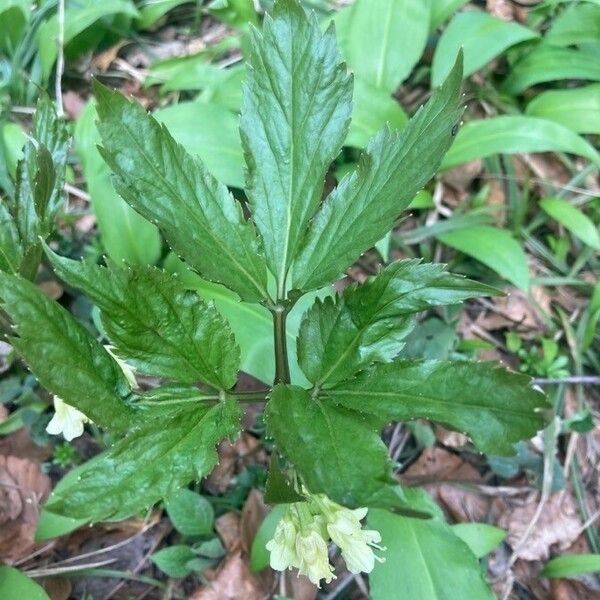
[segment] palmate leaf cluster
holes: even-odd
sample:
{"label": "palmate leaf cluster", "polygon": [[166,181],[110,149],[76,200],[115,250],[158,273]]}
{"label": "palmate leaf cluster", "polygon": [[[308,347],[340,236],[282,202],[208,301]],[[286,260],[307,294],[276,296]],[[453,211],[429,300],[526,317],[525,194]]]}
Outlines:
{"label": "palmate leaf cluster", "polygon": [[[247,166],[246,200],[242,203],[138,104],[96,83],[102,156],[112,170],[115,189],[139,213],[159,227],[170,247],[197,273],[236,292],[242,302],[264,304],[273,314],[276,333],[301,294],[331,284],[362,254],[387,233],[418,190],[434,175],[453,139],[461,114],[461,56],[441,87],[400,132],[385,128],[369,143],[357,167],[322,201],[325,175],[346,137],[351,112],[352,80],[339,56],[332,27],[321,33],[319,23],[294,0],[279,0],[259,31],[253,30],[240,128]],[[68,312],[6,266],[0,278],[3,307],[15,324],[11,341],[43,386],[89,416],[96,424],[116,434],[117,443],[80,469],[79,477],[52,495],[47,510],[84,520],[116,519],[140,511],[211,471],[216,462],[216,443],[239,432],[242,396],[235,391],[241,353],[226,320],[176,276],[152,267],[86,264],[61,257],[44,248],[57,275],[70,286],[82,289],[99,308],[104,332],[118,355],[141,373],[162,379],[162,385],[147,392],[131,389],[111,354]],[[267,434],[274,440],[277,457],[269,481],[283,481],[292,468],[311,492],[322,492],[347,506],[416,509],[394,479],[380,429],[389,421],[427,418],[468,434],[481,451],[509,454],[515,441],[532,436],[543,424],[544,397],[528,387],[528,380],[490,363],[402,360],[397,357],[421,310],[496,292],[485,285],[448,273],[443,266],[407,260],[395,262],[364,283],[316,301],[304,316],[297,342],[299,364],[311,385],[306,389],[286,380],[284,368],[266,399]],[[286,501],[285,486],[270,485],[269,496],[272,501]],[[286,361],[284,343],[275,335],[278,361]]]}

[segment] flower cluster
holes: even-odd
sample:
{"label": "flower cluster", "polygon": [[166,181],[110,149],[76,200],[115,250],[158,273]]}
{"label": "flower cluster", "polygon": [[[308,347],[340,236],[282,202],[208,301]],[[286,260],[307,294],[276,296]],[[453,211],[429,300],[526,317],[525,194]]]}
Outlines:
{"label": "flower cluster", "polygon": [[[62,434],[66,441],[70,441],[82,435],[84,430],[84,424],[92,421],[85,414],[74,407],[64,402],[62,399],[55,395],[53,399],[55,413],[45,429],[49,434],[56,435]],[[124,361],[115,355],[112,346],[106,345],[104,347],[111,356],[117,363],[121,369],[130,387],[133,388],[137,386],[135,375],[133,369]]]}
{"label": "flower cluster", "polygon": [[307,501],[288,505],[282,518],[278,524],[273,538],[265,545],[270,553],[270,564],[273,569],[282,571],[288,568],[298,568],[300,574],[306,575],[314,584],[319,585],[322,578],[327,584],[335,577],[328,555],[328,543],[330,539],[339,547],[349,571],[355,574],[372,571],[377,560],[383,563],[384,559],[374,554],[373,549],[385,550],[379,544],[381,537],[378,531],[362,529],[361,521],[367,514],[367,508],[350,510],[334,502],[324,495],[313,495],[306,493]]}

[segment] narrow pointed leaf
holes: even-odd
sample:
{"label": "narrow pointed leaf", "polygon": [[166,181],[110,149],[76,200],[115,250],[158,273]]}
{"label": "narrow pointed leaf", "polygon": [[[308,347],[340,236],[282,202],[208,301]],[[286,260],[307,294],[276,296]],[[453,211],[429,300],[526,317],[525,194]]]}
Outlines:
{"label": "narrow pointed leaf", "polygon": [[306,314],[302,322],[298,342],[298,354],[300,365],[309,380],[318,385],[340,381],[359,370],[375,362],[388,362],[397,356],[404,345],[402,341],[412,329],[414,322],[409,316],[434,306],[456,304],[472,296],[495,295],[499,292],[493,288],[447,272],[442,264],[421,264],[419,260],[403,260],[394,262],[379,274],[360,285],[355,284],[347,288],[341,297],[318,300]]}
{"label": "narrow pointed leaf", "polygon": [[424,418],[441,423],[452,429],[465,432],[482,452],[503,455],[514,454],[513,444],[520,440],[532,437],[545,425],[544,411],[550,407],[544,395],[528,387],[529,377],[512,373],[494,363],[453,362],[429,360],[411,360],[379,365],[361,373],[354,379],[338,384],[334,389],[322,391],[323,403],[329,402],[378,417],[382,423],[392,420],[404,421],[416,418]]}
{"label": "narrow pointed leaf", "polygon": [[462,53],[445,82],[399,133],[385,128],[371,141],[361,158],[357,170],[345,177],[325,201],[316,215],[304,240],[298,257],[293,267],[293,288],[305,290],[317,288],[333,281],[366,250],[370,248],[392,228],[397,217],[408,205],[416,194],[435,173],[452,142],[462,110],[459,106],[462,71]]}
{"label": "narrow pointed leaf", "polygon": [[187,289],[178,277],[152,267],[135,267],[119,268],[112,265],[108,268],[64,258],[46,250],[56,272],[65,282],[84,291],[100,307],[102,322],[109,338],[115,346],[117,354],[142,373],[171,379],[184,383],[203,381],[217,388],[228,389],[236,382],[239,365],[239,350],[228,324],[212,304],[204,301],[194,292]]}
{"label": "narrow pointed leaf", "polygon": [[386,447],[380,437],[376,419],[312,398],[308,391],[296,386],[277,385],[273,390],[266,412],[267,431],[274,439],[278,449],[298,471],[311,493],[325,493],[333,499],[348,506],[401,504],[402,497],[391,477],[391,468]]}
{"label": "narrow pointed leaf", "polygon": [[266,269],[258,251],[258,244],[252,224],[244,220],[241,207],[228,191],[225,185],[218,182],[210,175],[201,161],[189,155],[157,121],[135,102],[130,102],[120,94],[95,83],[94,88],[98,102],[97,109],[100,120],[98,126],[103,142],[101,153],[115,175],[113,182],[120,195],[140,214],[160,227],[172,248],[206,278],[224,284],[248,301],[260,301],[268,296],[266,289]]}
{"label": "narrow pointed leaf", "polygon": [[227,436],[233,436],[239,429],[240,412],[236,402],[228,401],[213,406],[200,404],[194,407],[172,412],[167,416],[162,413],[154,419],[149,414],[141,425],[105,452],[92,460],[80,471],[77,480],[61,488],[60,493],[51,495],[45,508],[49,511],[74,518],[94,521],[110,519],[118,520],[148,508],[161,499],[169,496],[193,480],[198,480],[211,471],[217,461],[216,444]]}
{"label": "narrow pointed leaf", "polygon": [[265,16],[262,32],[253,31],[241,121],[241,132],[248,170],[248,193],[255,222],[261,235],[269,267],[281,284],[295,255],[303,234],[321,198],[326,170],[340,149],[347,132],[351,110],[352,83],[338,52],[332,26],[323,35],[314,15],[307,16],[297,0],[282,0],[275,4],[273,16]]}
{"label": "narrow pointed leaf", "polygon": [[100,426],[119,431],[126,429],[134,415],[133,410],[124,403],[131,390],[119,365],[93,336],[61,306],[47,297],[36,286],[17,276],[0,274],[0,296],[3,300],[2,307],[13,321],[17,336],[10,337],[10,342],[21,355],[40,382],[45,388],[82,412]]}

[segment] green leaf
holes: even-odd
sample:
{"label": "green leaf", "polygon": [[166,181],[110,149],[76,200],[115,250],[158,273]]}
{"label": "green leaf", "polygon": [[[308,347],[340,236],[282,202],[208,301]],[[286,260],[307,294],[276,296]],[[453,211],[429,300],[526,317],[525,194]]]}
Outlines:
{"label": "green leaf", "polygon": [[304,290],[315,289],[329,283],[336,278],[364,252],[382,238],[394,225],[395,219],[436,171],[444,154],[452,142],[455,130],[462,111],[458,106],[462,73],[462,60],[459,54],[455,67],[442,87],[436,90],[426,106],[422,107],[401,132],[394,132],[385,127],[370,143],[362,155],[356,171],[346,176],[324,202],[311,223],[293,268],[293,287]]}
{"label": "green leaf", "polygon": [[268,266],[277,279],[278,293],[282,297],[289,267],[296,254],[304,232],[322,197],[325,173],[344,142],[350,120],[352,88],[352,81],[339,55],[332,26],[322,35],[314,14],[308,17],[297,0],[282,0],[274,5],[273,17],[265,16],[262,33],[253,30],[244,95],[240,128],[248,171],[247,190],[254,220],[261,235]]}
{"label": "green leaf", "polygon": [[0,198],[0,270],[6,272],[14,274],[18,274],[23,258],[23,249],[21,245],[21,240],[18,228],[14,218],[4,198]]}
{"label": "green leaf", "polygon": [[279,504],[274,506],[264,519],[261,524],[253,539],[250,554],[250,568],[252,572],[260,571],[268,566],[270,561],[270,554],[265,545],[273,538],[277,525],[283,516],[286,509],[286,504]]}
{"label": "green leaf", "polygon": [[170,416],[161,411],[153,418],[151,411],[138,421],[138,427],[91,463],[86,464],[81,470],[76,481],[57,492],[52,493],[46,505],[47,510],[62,515],[94,521],[111,519],[117,520],[146,509],[161,499],[166,498],[193,480],[198,480],[210,472],[217,462],[216,444],[225,437],[234,435],[239,431],[240,411],[235,402],[229,399],[212,406],[200,403],[193,407],[171,412]]}
{"label": "green leaf", "polygon": [[82,412],[99,425],[117,431],[123,431],[130,423],[134,412],[123,402],[131,390],[120,367],[98,341],[60,305],[47,297],[34,285],[19,277],[0,273],[0,294],[3,300],[3,308],[13,321],[17,336],[10,337],[10,342],[21,355],[40,382],[45,388]]}
{"label": "green leaf", "polygon": [[505,539],[507,535],[506,531],[497,527],[484,523],[471,523],[460,523],[452,526],[452,532],[456,535],[466,544],[477,558],[482,558],[491,552]]}
{"label": "green leaf", "polygon": [[416,2],[409,0],[357,0],[353,5],[341,11],[335,19],[343,55],[358,78],[389,94],[393,93],[408,76],[424,51],[429,31],[430,13],[430,1]]}
{"label": "green leaf", "polygon": [[538,95],[527,105],[526,114],[530,116],[544,118],[558,123],[578,133],[600,134],[600,83],[572,89],[546,91]]}
{"label": "green leaf", "polygon": [[345,145],[360,148],[367,146],[372,137],[388,123],[392,129],[401,130],[407,122],[407,116],[397,101],[386,92],[376,88],[359,79],[355,78],[352,119]]}
{"label": "green leaf", "polygon": [[10,566],[0,566],[0,597],[8,599],[22,598],[24,600],[50,600],[50,598],[46,593],[42,587],[15,568]]}
{"label": "green leaf", "polygon": [[139,6],[139,17],[137,20],[137,26],[141,29],[147,29],[153,25],[169,11],[176,7],[189,2],[189,0],[147,0]]}
{"label": "green leaf", "polygon": [[[129,0],[104,0],[100,2],[93,0],[81,0],[68,5],[65,11],[64,22],[64,43],[67,44],[79,34],[104,17],[116,14],[128,15],[134,17],[138,17],[138,12]],[[37,39],[42,72],[44,80],[49,77],[57,55],[57,46],[56,41],[58,33],[58,20],[56,14],[43,24],[38,31]]]}
{"label": "green leaf", "polygon": [[436,235],[441,242],[458,250],[478,260],[499,274],[518,287],[526,291],[529,287],[529,274],[527,258],[521,246],[513,237],[509,231],[490,226],[483,225],[479,226],[467,227]]}
{"label": "green leaf", "polygon": [[556,578],[568,578],[590,573],[590,574],[600,572],[600,554],[579,554],[575,555],[566,555],[555,558],[547,562],[540,574],[542,577]]}
{"label": "green leaf", "polygon": [[528,439],[545,426],[544,410],[549,406],[544,395],[528,387],[530,379],[524,375],[512,373],[495,363],[455,362],[431,360],[402,360],[387,364],[377,365],[354,378],[321,392],[323,405],[331,403],[377,418],[381,425],[389,421],[405,421],[417,418],[426,418],[467,434],[482,452],[503,455],[514,455],[513,444],[522,439]]}
{"label": "green leaf", "polygon": [[379,531],[382,536],[382,545],[386,547],[384,563],[377,563],[369,578],[372,600],[395,600],[399,598],[437,600],[454,600],[458,598],[484,600],[491,600],[495,598],[484,578],[478,562],[465,543],[454,534],[448,525],[440,519],[420,520],[402,517],[383,510],[371,510],[368,517],[368,527]]}
{"label": "green leaf", "polygon": [[100,142],[100,136],[96,127],[96,114],[95,103],[92,99],[83,110],[75,126],[75,151],[80,160],[87,184],[87,190],[91,199],[91,203],[101,235],[100,240],[103,248],[111,259],[118,262],[125,261],[129,264],[153,264],[158,260],[161,250],[161,241],[158,229],[131,208],[115,191],[110,179],[110,171],[97,150],[97,146]]}
{"label": "green leaf", "polygon": [[196,556],[191,547],[184,545],[176,545],[164,548],[150,556],[150,558],[160,570],[170,577],[178,578],[185,577],[195,569],[190,568],[189,562],[196,560]]}
{"label": "green leaf", "polygon": [[600,235],[597,225],[579,209],[563,199],[557,198],[547,198],[540,201],[541,208],[551,217],[557,221],[586,244],[595,249],[600,251]]}
{"label": "green leaf", "polygon": [[207,278],[224,284],[248,301],[259,301],[269,296],[266,290],[266,269],[258,253],[258,244],[252,224],[244,220],[241,207],[228,191],[225,185],[218,182],[209,174],[200,160],[189,155],[158,122],[137,104],[95,82],[94,88],[98,102],[99,130],[103,140],[102,155],[115,174],[113,181],[118,192],[128,203],[147,219],[156,222],[175,251]]}
{"label": "green leaf", "polygon": [[165,125],[175,140],[183,146],[188,153],[198,156],[210,173],[220,181],[232,187],[242,188],[244,183],[244,161],[242,148],[239,136],[239,116],[223,106],[210,102],[194,101],[196,102],[183,102],[157,111],[154,115],[157,120]]}
{"label": "green leaf", "polygon": [[442,165],[442,169],[448,169],[467,162],[501,153],[505,154],[554,151],[572,153],[586,158],[600,167],[600,154],[590,143],[567,128],[557,123],[540,118],[518,115],[520,116],[502,116],[468,122],[461,130],[454,144],[448,153]]}
{"label": "green leaf", "polygon": [[205,498],[199,494],[184,488],[179,490],[173,495],[166,499],[166,509],[173,526],[182,534],[188,536],[199,536],[211,533],[213,529],[214,517],[214,510],[210,502]]}
{"label": "green leaf", "polygon": [[552,21],[552,25],[545,35],[545,42],[557,46],[565,46],[589,43],[596,43],[600,38],[600,8],[584,2],[569,6]]}
{"label": "green leaf", "polygon": [[504,92],[513,96],[522,92],[527,88],[545,82],[567,79],[578,79],[596,81],[600,81],[600,64],[595,53],[582,50],[558,47],[542,43],[513,66],[502,87]]}
{"label": "green leaf", "polygon": [[378,275],[371,278],[361,285],[354,284],[346,289],[341,297],[335,299],[328,297],[322,302],[318,300],[302,321],[298,342],[298,352],[299,362],[308,379],[319,387],[326,383],[331,384],[346,378],[362,368],[376,362],[388,362],[397,356],[403,345],[402,341],[414,326],[414,321],[408,316],[434,306],[459,303],[469,297],[498,293],[492,288],[446,272],[444,265],[420,264],[419,260],[395,261]]}
{"label": "green leaf", "polygon": [[432,0],[430,31],[434,31],[438,27],[459,9],[463,5],[469,0]]}
{"label": "green leaf", "polygon": [[309,392],[296,386],[277,385],[273,390],[268,403],[266,415],[267,431],[273,438],[279,451],[293,464],[311,493],[324,493],[339,503],[349,506],[384,505],[401,504],[403,499],[397,492],[398,488],[391,476],[391,467],[386,446],[382,441],[374,419],[312,397]]}
{"label": "green leaf", "polygon": [[58,276],[72,286],[82,289],[101,310],[102,324],[118,355],[142,373],[171,379],[184,383],[203,381],[216,388],[229,389],[236,383],[239,364],[239,349],[228,325],[212,304],[206,303],[195,293],[186,289],[178,277],[152,267],[131,267],[121,268],[111,265],[107,268],[97,265],[67,259],[45,250]]}
{"label": "green leaf", "polygon": [[464,53],[464,77],[468,76],[484,66],[507,49],[518,43],[538,37],[537,33],[519,24],[499,19],[481,10],[468,10],[455,15],[443,33],[437,45],[433,60],[431,80],[433,86],[439,85],[447,75],[451,68],[453,58],[462,46]]}

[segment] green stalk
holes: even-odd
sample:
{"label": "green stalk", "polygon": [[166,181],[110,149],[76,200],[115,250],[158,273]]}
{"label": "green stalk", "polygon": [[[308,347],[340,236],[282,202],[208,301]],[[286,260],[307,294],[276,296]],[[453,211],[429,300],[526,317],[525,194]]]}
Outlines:
{"label": "green stalk", "polygon": [[272,311],[274,326],[274,341],[275,355],[276,371],[274,384],[282,383],[286,384],[290,384],[290,378],[289,363],[287,351],[286,320],[289,309],[281,304],[277,304]]}

